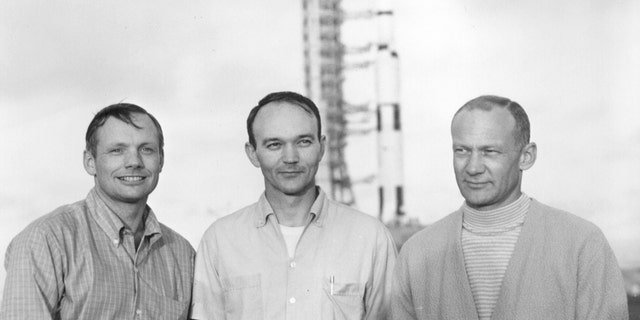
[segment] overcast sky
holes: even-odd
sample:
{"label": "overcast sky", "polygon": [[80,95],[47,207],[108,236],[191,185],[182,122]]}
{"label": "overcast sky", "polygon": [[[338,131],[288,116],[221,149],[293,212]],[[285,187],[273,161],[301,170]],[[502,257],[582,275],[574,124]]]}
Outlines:
{"label": "overcast sky", "polygon": [[[34,219],[64,204],[83,199],[94,183],[82,167],[83,134],[94,113],[108,104],[125,101],[142,105],[159,119],[165,132],[166,159],[159,185],[149,201],[160,220],[183,234],[196,246],[206,227],[217,218],[256,201],[264,187],[260,172],[249,163],[242,148],[246,138],[244,121],[251,107],[264,95],[275,90],[304,91],[300,1],[152,1],[71,1],[5,0],[0,3],[0,231],[0,254],[13,236]],[[504,95],[522,104],[532,122],[532,140],[538,143],[538,161],[524,176],[524,191],[538,200],[596,222],[608,238],[622,266],[640,266],[640,110],[640,2],[634,0],[428,1],[397,0],[395,36],[401,63],[406,209],[409,215],[430,224],[463,204],[454,180],[451,159],[449,126],[452,113],[467,100],[482,94]],[[350,137],[346,160],[354,180],[374,174],[375,136]],[[367,102],[366,87],[372,80],[366,70],[347,72],[347,97],[358,103]],[[345,23],[345,41],[355,45],[369,42],[372,35],[366,21]],[[356,192],[358,208],[375,215],[375,184],[357,184]],[[355,10],[375,1],[347,0],[343,6]],[[0,285],[4,279],[4,269],[0,270]]]}

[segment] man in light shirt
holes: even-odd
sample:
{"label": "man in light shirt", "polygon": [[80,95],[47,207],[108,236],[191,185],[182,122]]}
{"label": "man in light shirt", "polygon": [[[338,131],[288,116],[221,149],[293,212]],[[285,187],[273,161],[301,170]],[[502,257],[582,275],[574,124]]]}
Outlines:
{"label": "man in light shirt", "polygon": [[527,115],[519,104],[506,98],[494,96],[482,96],[468,102],[457,111],[451,125],[454,170],[457,183],[465,202],[460,209],[416,234],[402,248],[395,271],[392,293],[392,312],[395,319],[628,319],[627,306],[622,277],[616,259],[603,234],[595,225],[576,216],[542,204],[521,191],[522,172],[532,167],[536,159],[537,145],[529,141],[530,127]]}
{"label": "man in light shirt", "polygon": [[244,147],[250,162],[262,170],[266,190],[256,203],[218,220],[206,231],[197,251],[192,311],[192,319],[385,319],[388,307],[388,293],[396,251],[393,241],[386,227],[376,219],[332,200],[315,183],[315,176],[325,149],[325,138],[321,133],[320,115],[314,103],[306,97],[290,92],[276,92],[266,96],[251,111],[247,120],[249,141]]}
{"label": "man in light shirt", "polygon": [[95,185],[84,200],[61,207],[33,222],[12,240],[6,253],[5,265],[7,273],[0,315],[1,319],[187,319],[193,278],[194,250],[184,238],[158,221],[154,213],[147,204],[147,198],[157,185],[164,159],[162,130],[157,120],[143,108],[132,104],[120,103],[106,107],[97,113],[88,127],[83,161],[85,169],[94,179]]}

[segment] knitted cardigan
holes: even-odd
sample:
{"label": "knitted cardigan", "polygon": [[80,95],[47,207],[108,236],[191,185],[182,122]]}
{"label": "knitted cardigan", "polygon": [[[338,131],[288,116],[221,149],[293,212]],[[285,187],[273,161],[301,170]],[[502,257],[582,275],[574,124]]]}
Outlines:
{"label": "knitted cardigan", "polygon": [[[615,257],[607,241],[599,228],[589,222],[571,214],[552,208],[532,199],[532,203],[504,277],[499,297],[491,319],[628,319],[627,301],[622,276]],[[458,210],[419,232],[405,243],[398,258],[395,269],[391,295],[391,319],[478,319],[477,313],[466,272],[460,240],[462,217],[462,210]]]}

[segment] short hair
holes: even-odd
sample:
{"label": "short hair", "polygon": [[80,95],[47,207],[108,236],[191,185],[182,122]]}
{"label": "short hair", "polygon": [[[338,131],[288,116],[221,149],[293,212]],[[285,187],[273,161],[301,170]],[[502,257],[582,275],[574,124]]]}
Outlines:
{"label": "short hair", "polygon": [[143,108],[134,104],[126,103],[116,103],[108,106],[100,110],[94,117],[90,123],[86,132],[85,138],[86,142],[86,150],[90,152],[95,158],[98,140],[96,135],[98,128],[102,127],[108,119],[108,118],[113,117],[130,125],[138,129],[143,129],[135,123],[133,119],[133,114],[145,114],[151,119],[158,131],[159,149],[161,155],[164,155],[164,139],[162,129],[157,119]]}
{"label": "short hair", "polygon": [[496,107],[505,108],[508,110],[515,120],[515,132],[516,145],[523,147],[529,143],[530,139],[530,123],[527,114],[520,104],[507,98],[493,95],[484,95],[473,99],[464,104],[455,114],[453,118],[455,118],[458,114],[464,110],[471,110],[478,109],[486,111],[489,111]]}
{"label": "short hair", "polygon": [[298,106],[308,113],[315,116],[317,123],[318,130],[317,132],[319,140],[321,136],[321,120],[319,110],[313,101],[302,95],[294,92],[286,91],[281,92],[274,92],[267,95],[258,102],[258,105],[252,108],[247,119],[247,131],[250,144],[255,148],[256,144],[255,136],[252,127],[256,117],[261,108],[272,102],[287,102]]}

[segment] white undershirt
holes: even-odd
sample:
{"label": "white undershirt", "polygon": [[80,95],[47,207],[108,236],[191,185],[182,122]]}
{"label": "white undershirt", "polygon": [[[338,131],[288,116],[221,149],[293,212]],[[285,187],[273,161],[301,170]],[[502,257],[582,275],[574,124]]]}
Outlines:
{"label": "white undershirt", "polygon": [[298,242],[305,227],[304,226],[296,227],[291,227],[280,225],[281,232],[285,241],[287,248],[288,253],[290,258],[294,257],[296,246]]}

